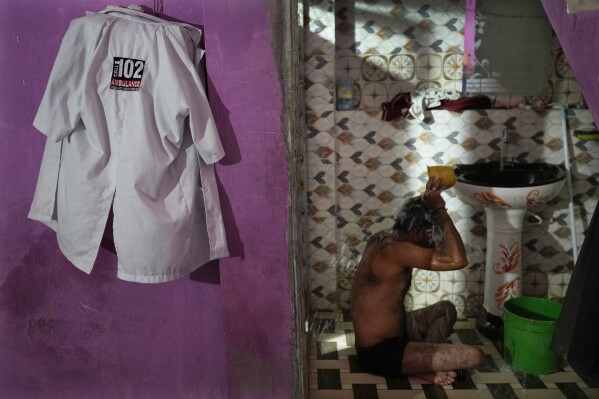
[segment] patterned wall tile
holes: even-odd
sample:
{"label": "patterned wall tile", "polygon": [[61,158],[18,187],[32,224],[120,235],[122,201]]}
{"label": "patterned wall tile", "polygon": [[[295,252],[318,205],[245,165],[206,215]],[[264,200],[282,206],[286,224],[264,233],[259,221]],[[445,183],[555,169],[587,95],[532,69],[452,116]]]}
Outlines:
{"label": "patterned wall tile", "polygon": [[548,275],[549,287],[549,299],[559,299],[564,298],[566,293],[569,282],[570,281],[571,273],[565,272],[560,272],[556,273],[551,273]]}
{"label": "patterned wall tile", "polygon": [[[365,80],[373,80],[373,62],[375,70],[376,81],[384,83],[387,90],[377,89],[377,98],[387,92],[387,101],[398,93],[431,88],[439,88],[462,91],[465,16],[464,1],[409,1],[400,3],[390,0],[377,0],[361,1],[339,0],[335,2],[336,18],[336,75],[338,79],[350,76],[356,83],[355,106],[361,109],[377,109],[383,101],[374,101],[372,97],[373,87],[367,87],[371,97],[363,102]],[[565,58],[558,40],[554,37],[553,41],[548,93],[536,96],[514,96],[509,93],[492,96],[495,106],[508,108],[523,105],[537,106],[557,102],[573,105],[584,104],[584,99]],[[361,70],[348,70],[341,58],[348,56],[365,59],[371,58],[371,62],[362,63]],[[471,86],[472,80],[469,84],[469,92],[477,92]]]}
{"label": "patterned wall tile", "polygon": [[[392,0],[361,1],[347,0],[337,0],[335,6],[337,19],[336,28],[336,43],[337,51],[336,74],[337,78],[352,77],[360,89],[360,99],[356,101],[361,109],[380,109],[381,104],[389,100],[398,93],[431,87],[454,89],[461,89],[461,60],[463,51],[464,1],[430,1],[426,3],[418,1],[405,1],[400,3]],[[356,74],[354,68],[347,68],[347,56],[362,58],[361,74]],[[379,82],[376,86],[367,82]]]}
{"label": "patterned wall tile", "polygon": [[306,120],[307,199],[308,227],[309,276],[311,283],[310,291],[311,295],[310,301],[312,308],[331,309],[336,308],[337,296],[337,272],[335,266],[337,256],[335,215],[336,211],[335,174],[336,152],[334,116],[334,95],[335,87],[334,64],[335,25],[332,0],[311,1],[304,8],[304,61]]}
{"label": "patterned wall tile", "polygon": [[429,292],[425,293],[421,293],[417,295],[412,294],[412,299],[413,303],[410,309],[418,309],[435,304],[441,300],[442,296],[439,292]]}
{"label": "patterned wall tile", "polygon": [[[368,114],[361,111],[343,112],[343,125],[349,129],[338,132],[337,190],[339,209],[337,226],[341,243],[348,244],[347,239],[353,243],[352,264],[357,264],[365,239],[374,232],[390,227],[392,215],[405,197],[414,195],[424,189],[427,164],[451,164],[497,158],[498,140],[505,127],[515,130],[507,149],[515,159],[529,162],[551,159],[557,163],[563,162],[563,144],[554,142],[561,140],[561,127],[558,110],[532,111],[516,109],[506,110],[465,111],[461,114],[445,111],[433,111],[433,123],[429,125],[406,122],[405,128],[394,131],[383,127],[389,124],[380,120],[380,114]],[[447,273],[423,272],[415,273],[411,297],[416,308],[444,295],[459,301],[461,311],[469,313],[480,303],[484,285],[484,272],[486,241],[485,217],[482,210],[462,203],[450,189],[446,194],[446,202],[458,229],[462,234],[467,247],[470,266],[464,271]],[[524,292],[532,295],[545,296],[560,290],[551,286],[547,276],[557,270],[566,271],[572,269],[572,260],[568,252],[571,248],[567,224],[563,211],[567,206],[567,192],[547,206],[536,211],[542,223],[533,217],[523,232],[523,257],[527,270],[524,276]],[[570,111],[578,126],[583,119],[588,124],[588,110]],[[348,298],[348,277],[345,273],[343,286],[339,287],[340,297]],[[583,206],[591,208],[597,200],[588,198]],[[476,142],[468,147],[461,146],[470,139]],[[350,305],[342,299],[338,306],[343,308]]]}
{"label": "patterned wall tile", "polygon": [[438,292],[440,287],[440,273],[435,271],[425,270],[415,270],[413,281],[413,287],[416,292],[422,292],[427,293]]}
{"label": "patterned wall tile", "polygon": [[440,287],[441,291],[445,294],[453,294],[455,295],[464,293],[466,289],[466,274],[463,270],[454,271],[443,273],[443,278],[440,279]]}
{"label": "patterned wall tile", "polygon": [[[423,191],[426,179],[426,165],[453,164],[497,159],[501,132],[506,128],[514,132],[508,145],[508,155],[519,161],[561,163],[564,159],[559,110],[531,110],[516,108],[518,104],[546,104],[556,98],[506,96],[493,98],[496,104],[514,108],[464,112],[432,111],[422,123],[403,119],[387,122],[381,120],[380,104],[398,93],[434,86],[461,90],[464,16],[463,1],[436,0],[425,3],[418,1],[371,0],[367,1],[325,0],[306,4],[305,52],[306,150],[311,306],[316,309],[348,308],[353,268],[357,265],[368,235],[391,226],[393,214],[406,198]],[[451,189],[444,194],[452,218],[467,244],[469,266],[460,272],[424,274],[415,272],[413,286],[406,300],[410,307],[416,308],[448,298],[467,316],[476,315],[482,307],[486,250],[485,216],[482,209],[463,204]],[[546,207],[535,211],[543,221],[540,225],[526,226],[522,236],[525,292],[562,299],[573,266],[571,232],[568,222],[568,193],[566,189]],[[568,113],[569,143],[573,165],[573,199],[576,216],[577,247],[582,244],[584,229],[597,202],[597,183],[599,172],[599,143],[582,141],[572,136],[573,130],[595,128],[588,110],[570,109]],[[559,43],[555,39],[551,81],[555,96],[564,101],[584,102]],[[351,77],[354,83],[354,111],[335,111],[335,79]],[[397,23],[397,17],[410,16],[411,23]]]}
{"label": "patterned wall tile", "polygon": [[416,61],[414,55],[404,54],[399,54],[397,55],[391,55],[389,62],[389,76],[392,81],[410,81],[415,78],[416,65]]}

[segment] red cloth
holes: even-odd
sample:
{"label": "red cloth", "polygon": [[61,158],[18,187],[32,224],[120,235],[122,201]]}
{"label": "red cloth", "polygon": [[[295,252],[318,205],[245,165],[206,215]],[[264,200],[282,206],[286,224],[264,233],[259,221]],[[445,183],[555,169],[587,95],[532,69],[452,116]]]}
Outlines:
{"label": "red cloth", "polygon": [[445,110],[456,111],[456,112],[468,109],[486,109],[491,108],[491,102],[490,98],[484,95],[476,95],[478,96],[465,97],[455,100],[441,100],[441,106],[431,109],[441,109]]}
{"label": "red cloth", "polygon": [[[476,95],[478,96],[463,97],[456,100],[442,100],[440,106],[432,108],[430,109],[439,110],[448,110],[457,112],[468,109],[487,109],[491,108],[491,102],[490,98],[484,95]],[[401,117],[407,117],[409,109],[412,104],[411,94],[407,92],[405,93],[400,93],[394,97],[391,101],[382,104],[382,111],[383,109],[382,119],[386,121],[391,121]]]}
{"label": "red cloth", "polygon": [[407,115],[408,111],[412,104],[411,95],[408,91],[405,93],[400,93],[394,97],[391,101],[383,103],[382,106],[383,112],[382,119],[386,121],[391,121],[400,117],[404,117]]}

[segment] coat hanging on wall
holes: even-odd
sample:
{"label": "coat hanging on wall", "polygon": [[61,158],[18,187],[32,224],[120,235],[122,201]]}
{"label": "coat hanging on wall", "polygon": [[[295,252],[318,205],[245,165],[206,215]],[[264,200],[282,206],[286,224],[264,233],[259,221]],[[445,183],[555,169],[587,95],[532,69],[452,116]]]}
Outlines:
{"label": "coat hanging on wall", "polygon": [[199,46],[202,33],[198,28],[185,24],[168,22],[157,17],[125,8],[110,6],[106,10],[73,20],[63,40],[33,125],[48,137],[36,190],[29,217],[42,222],[55,229],[61,251],[75,266],[87,273],[91,272],[111,209],[113,213],[114,243],[118,257],[118,278],[145,283],[166,282],[185,275],[211,260],[229,256],[226,241],[213,165],[225,155],[197,68],[203,53]]}

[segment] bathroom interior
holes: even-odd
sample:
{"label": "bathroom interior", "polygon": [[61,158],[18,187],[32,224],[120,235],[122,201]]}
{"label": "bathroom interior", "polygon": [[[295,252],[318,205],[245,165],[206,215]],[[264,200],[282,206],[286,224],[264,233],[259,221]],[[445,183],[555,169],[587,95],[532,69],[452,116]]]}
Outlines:
{"label": "bathroom interior", "polygon": [[[534,48],[523,49],[522,43],[493,45],[489,56],[467,52],[485,48],[476,24],[478,0],[305,0],[284,2],[256,0],[143,0],[145,6],[164,4],[164,16],[203,27],[205,40],[208,97],[227,156],[215,167],[231,257],[204,265],[188,277],[158,285],[133,284],[116,279],[116,256],[102,249],[90,275],[77,271],[61,254],[52,231],[27,219],[44,149],[44,137],[31,125],[63,36],[72,19],[106,8],[105,0],[5,1],[0,16],[1,95],[0,102],[0,253],[0,398],[36,399],[293,398],[598,398],[598,383],[565,364],[556,372],[540,376],[513,372],[503,357],[501,343],[483,336],[476,326],[484,301],[487,242],[486,210],[459,199],[456,186],[443,193],[450,215],[466,244],[469,266],[456,272],[416,272],[406,304],[414,309],[443,300],[454,302],[460,317],[450,341],[479,345],[488,357],[485,366],[453,385],[438,388],[413,377],[389,380],[359,372],[355,365],[349,297],[353,272],[368,235],[390,226],[392,214],[405,198],[423,192],[428,165],[456,165],[499,160],[502,148],[508,162],[563,164],[570,155],[569,181],[551,201],[527,210],[521,235],[521,294],[563,302],[597,204],[598,143],[577,134],[595,132],[599,109],[598,52],[592,52],[599,10],[569,10],[594,1],[541,0],[552,28],[528,33]],[[489,96],[494,107],[461,111],[425,110],[422,121],[404,117],[383,121],[382,105],[400,93],[432,88]],[[538,85],[536,89],[501,91],[496,81],[474,68],[477,60],[501,53],[495,62],[520,60],[518,70],[541,71],[500,82]],[[351,81],[351,109],[337,109],[337,86]],[[129,7],[130,0],[113,0],[109,3]],[[592,316],[585,319],[585,327],[597,324]],[[532,34],[546,32],[543,43]]]}
{"label": "bathroom interior", "polygon": [[[469,164],[494,161],[564,165],[567,177],[553,198],[525,207],[520,240],[504,244],[504,257],[521,254],[522,268],[519,292],[506,295],[544,298],[559,303],[563,302],[584,236],[596,206],[597,142],[580,135],[597,130],[582,91],[540,1],[487,2],[470,0],[454,1],[331,0],[305,3],[304,69],[307,134],[308,245],[310,328],[310,355],[309,378],[310,398],[469,398],[599,397],[596,382],[577,374],[566,362],[558,372],[538,376],[514,371],[503,355],[502,336],[485,329],[481,318],[485,310],[485,273],[489,230],[483,202],[465,202],[452,187],[444,193],[449,213],[465,243],[469,264],[465,269],[449,272],[415,270],[405,308],[418,309],[446,299],[456,306],[460,320],[450,341],[482,345],[488,360],[484,367],[445,389],[411,377],[396,381],[361,373],[356,364],[350,300],[352,277],[369,235],[392,226],[392,215],[405,199],[423,192],[427,177],[427,166]],[[389,117],[384,111],[400,93],[417,93],[430,89],[469,96],[486,95],[491,106],[455,111],[436,109],[413,114],[406,112]]]}

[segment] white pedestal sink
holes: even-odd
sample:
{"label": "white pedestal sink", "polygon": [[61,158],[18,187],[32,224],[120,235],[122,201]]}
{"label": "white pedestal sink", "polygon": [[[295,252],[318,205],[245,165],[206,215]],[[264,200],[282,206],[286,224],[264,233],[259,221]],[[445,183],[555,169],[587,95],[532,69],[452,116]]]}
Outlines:
{"label": "white pedestal sink", "polygon": [[507,300],[521,295],[522,268],[521,255],[521,235],[524,217],[529,207],[542,205],[557,196],[565,184],[565,171],[561,166],[545,164],[510,164],[501,169],[497,161],[478,164],[456,165],[455,172],[457,181],[455,187],[458,197],[467,203],[484,207],[487,227],[487,245],[483,313],[477,321],[478,330],[489,338],[497,339],[501,337],[503,332],[503,305]]}

